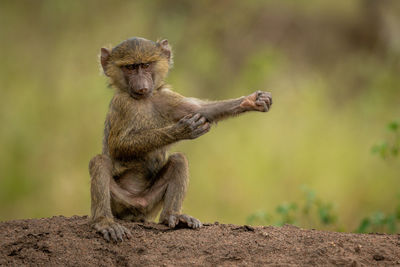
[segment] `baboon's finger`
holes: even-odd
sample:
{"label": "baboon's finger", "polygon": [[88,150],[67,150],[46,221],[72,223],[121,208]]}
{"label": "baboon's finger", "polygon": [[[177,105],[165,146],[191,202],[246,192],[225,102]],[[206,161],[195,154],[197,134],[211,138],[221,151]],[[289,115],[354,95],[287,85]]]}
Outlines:
{"label": "baboon's finger", "polygon": [[263,101],[257,101],[255,102],[257,106],[262,107],[264,108],[260,111],[266,112],[267,110],[268,112],[268,107],[266,103]]}
{"label": "baboon's finger", "polygon": [[260,99],[258,100],[266,102],[268,106],[269,105],[271,104],[271,98],[267,97],[260,97]]}
{"label": "baboon's finger", "polygon": [[194,117],[192,117],[188,120],[190,123],[194,123],[195,122],[199,119],[200,119],[201,115],[200,113],[197,113],[192,116]]}
{"label": "baboon's finger", "polygon": [[206,133],[210,130],[210,123],[207,122],[201,126],[194,131],[195,136],[197,137],[202,135]]}
{"label": "baboon's finger", "polygon": [[122,228],[125,235],[125,237],[129,238],[128,239],[132,238],[132,233],[131,235],[130,229],[129,231],[126,227],[122,226],[120,227]]}
{"label": "baboon's finger", "polygon": [[100,232],[102,233],[104,238],[109,242],[110,242],[110,237],[108,231],[105,229]]}
{"label": "baboon's finger", "polygon": [[119,241],[123,241],[123,231],[122,226],[118,225],[120,224],[116,224],[112,226]]}
{"label": "baboon's finger", "polygon": [[195,123],[195,127],[198,127],[203,124],[207,121],[205,117],[201,116]]}
{"label": "baboon's finger", "polygon": [[175,228],[179,221],[177,217],[176,219],[176,216],[170,216],[168,219],[168,226],[171,228]]}
{"label": "baboon's finger", "polygon": [[111,238],[114,242],[118,242],[118,240],[114,229],[110,227],[109,229],[108,227],[108,232],[110,233],[111,237]]}

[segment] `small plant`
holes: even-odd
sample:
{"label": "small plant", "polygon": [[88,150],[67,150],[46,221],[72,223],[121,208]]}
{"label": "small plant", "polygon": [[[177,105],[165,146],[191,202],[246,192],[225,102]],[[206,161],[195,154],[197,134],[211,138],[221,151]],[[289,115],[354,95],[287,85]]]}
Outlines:
{"label": "small plant", "polygon": [[289,203],[285,202],[279,205],[275,208],[275,212],[271,214],[265,211],[259,211],[248,216],[246,220],[248,224],[263,225],[270,224],[278,226],[281,226],[285,224],[292,224],[307,227],[312,227],[334,225],[338,219],[334,211],[334,206],[332,203],[326,202],[316,196],[316,193],[303,185],[302,189],[305,199],[299,203],[291,202]]}
{"label": "small plant", "polygon": [[371,148],[371,152],[380,156],[384,159],[388,159],[391,158],[396,157],[399,155],[400,151],[400,126],[399,122],[395,121],[393,121],[387,125],[387,128],[391,135],[388,140],[382,141]]}
{"label": "small plant", "polygon": [[[260,211],[250,215],[246,220],[248,224],[263,225],[270,224],[280,226],[287,224],[292,224],[304,227],[321,228],[328,226],[333,226],[338,228],[336,224],[337,220],[337,216],[335,212],[333,203],[324,201],[316,195],[315,191],[311,190],[304,185],[301,189],[304,193],[304,200],[299,201],[299,203],[292,202],[288,203],[283,203],[277,206],[274,213],[269,213],[265,211]],[[400,194],[398,204],[393,212],[386,214],[384,212],[378,211],[362,219],[358,227],[355,231],[359,233],[377,232],[396,233],[400,226]],[[391,136],[386,140],[374,145],[371,149],[372,153],[377,154],[383,159],[388,160],[394,158],[399,157],[400,153],[400,122],[393,121],[386,126]]]}
{"label": "small plant", "polygon": [[[376,212],[369,216],[362,219],[356,231],[360,233],[375,232],[381,232],[396,233],[399,225],[400,225],[400,194],[398,197],[398,205],[392,213],[386,214],[380,211]],[[400,125],[397,121],[393,121],[386,126],[391,135],[388,140],[380,142],[379,144],[375,145],[371,148],[372,153],[380,155],[383,159],[387,160],[399,156],[400,148]]]}
{"label": "small plant", "polygon": [[[334,207],[333,203],[329,202],[325,202],[321,199],[316,197],[316,195],[314,191],[303,185],[302,190],[306,196],[306,202],[303,209],[303,213],[305,217],[309,217],[309,219],[314,219],[312,218],[317,216],[317,223],[324,225],[329,225],[333,224],[337,221],[337,217],[334,211]],[[313,211],[316,215],[313,216]]]}
{"label": "small plant", "polygon": [[374,213],[368,217],[365,217],[360,223],[358,228],[354,231],[360,233],[381,232],[392,233],[396,233],[400,225],[400,194],[398,198],[399,199],[398,204],[393,212],[386,215],[385,213],[379,211]]}
{"label": "small plant", "polygon": [[298,208],[297,204],[292,202],[293,203],[283,203],[277,206],[275,210],[276,213],[279,218],[278,219],[275,223],[277,225],[281,226],[285,224],[295,224],[297,223],[296,219],[297,215],[296,213],[298,209]]}

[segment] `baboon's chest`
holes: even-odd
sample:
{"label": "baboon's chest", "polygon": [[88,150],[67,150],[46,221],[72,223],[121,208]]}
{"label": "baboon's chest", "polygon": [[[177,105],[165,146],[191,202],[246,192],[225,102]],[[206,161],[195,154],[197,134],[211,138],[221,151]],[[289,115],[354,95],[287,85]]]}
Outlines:
{"label": "baboon's chest", "polygon": [[162,128],[167,126],[167,125],[171,123],[164,119],[161,113],[156,109],[152,103],[144,103],[138,107],[138,111],[132,111],[132,112],[129,117],[130,117],[133,122],[132,125],[134,125],[136,129],[136,130],[140,131],[145,130]]}

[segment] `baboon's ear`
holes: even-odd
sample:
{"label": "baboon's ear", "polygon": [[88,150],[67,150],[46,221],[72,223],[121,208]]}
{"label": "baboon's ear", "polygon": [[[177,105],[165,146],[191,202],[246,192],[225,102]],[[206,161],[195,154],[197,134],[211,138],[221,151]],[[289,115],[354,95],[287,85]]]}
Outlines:
{"label": "baboon's ear", "polygon": [[166,55],[169,60],[171,57],[171,48],[167,39],[165,39],[159,42],[159,43],[162,49],[164,55]]}
{"label": "baboon's ear", "polygon": [[106,72],[107,66],[108,65],[111,53],[110,50],[109,50],[105,48],[101,48],[100,61],[104,72],[107,76]]}

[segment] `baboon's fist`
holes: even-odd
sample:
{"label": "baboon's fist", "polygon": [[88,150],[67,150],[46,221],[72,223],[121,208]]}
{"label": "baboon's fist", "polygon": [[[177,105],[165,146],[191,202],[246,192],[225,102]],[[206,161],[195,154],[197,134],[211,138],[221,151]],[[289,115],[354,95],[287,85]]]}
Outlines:
{"label": "baboon's fist", "polygon": [[248,110],[252,110],[264,112],[267,112],[270,108],[272,104],[272,98],[271,93],[267,92],[259,91],[257,91],[252,94],[244,98],[244,99],[240,105],[242,107]]}
{"label": "baboon's fist", "polygon": [[184,117],[178,121],[174,128],[175,131],[178,138],[179,139],[194,139],[206,133],[210,130],[210,124],[205,117],[198,113],[194,114],[190,114]]}

